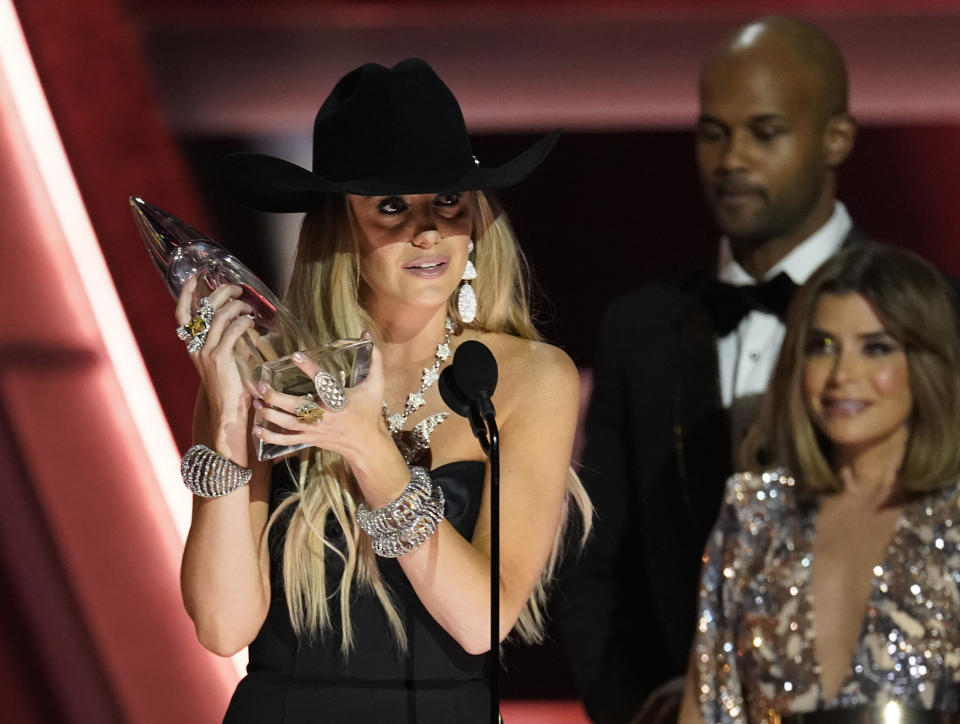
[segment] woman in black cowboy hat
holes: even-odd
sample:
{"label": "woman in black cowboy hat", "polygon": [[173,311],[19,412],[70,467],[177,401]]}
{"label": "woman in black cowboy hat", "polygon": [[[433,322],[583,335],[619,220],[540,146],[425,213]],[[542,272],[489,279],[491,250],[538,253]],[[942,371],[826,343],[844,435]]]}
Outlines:
{"label": "woman in black cowboy hat", "polygon": [[[459,107],[449,90],[425,62],[412,58],[391,68],[368,64],[343,77],[316,115],[313,172],[276,158],[244,153],[223,160],[220,181],[238,201],[263,211],[306,212],[286,301],[312,338],[290,342],[293,350],[370,331],[376,344],[368,378],[342,395],[335,380],[318,377],[317,401],[283,395],[265,387],[247,393],[232,361],[233,346],[251,324],[237,287],[218,287],[204,305],[215,310],[205,342],[193,356],[202,380],[195,430],[203,463],[190,468],[198,484],[212,481],[231,493],[197,500],[183,561],[183,597],[203,645],[224,656],[250,645],[250,666],[227,711],[226,722],[487,722],[490,576],[489,467],[466,419],[450,414],[434,383],[461,343],[475,339],[490,347],[500,374],[494,398],[501,434],[500,632],[538,641],[545,595],[571,499],[589,521],[589,504],[569,466],[578,402],[577,371],[565,353],[539,341],[527,304],[523,262],[506,219],[484,192],[519,182],[543,160],[557,138],[554,133],[499,168],[484,168],[474,159]],[[256,462],[250,433],[269,443],[311,445],[290,474],[288,466]],[[194,283],[187,283],[177,308],[178,322],[189,324]],[[294,356],[302,370],[313,377],[319,370],[309,358]]]}

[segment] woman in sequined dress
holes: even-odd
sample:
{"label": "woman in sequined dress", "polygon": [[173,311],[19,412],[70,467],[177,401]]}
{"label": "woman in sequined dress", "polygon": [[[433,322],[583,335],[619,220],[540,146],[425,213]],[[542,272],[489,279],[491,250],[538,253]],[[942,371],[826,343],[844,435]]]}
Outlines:
{"label": "woman in sequined dress", "polygon": [[751,472],[736,474],[728,483],[724,504],[706,549],[701,582],[699,618],[680,722],[873,722],[952,721],[960,708],[960,344],[951,295],[940,273],[911,252],[879,245],[856,245],[828,261],[797,294],[789,312],[785,342],[758,422],[741,455]]}
{"label": "woman in sequined dress", "polygon": [[[219,498],[197,498],[183,560],[182,594],[202,645],[222,656],[250,646],[250,665],[225,714],[227,724],[299,724],[347,721],[419,724],[473,724],[490,721],[490,466],[466,419],[451,414],[438,393],[436,378],[466,339],[487,344],[498,364],[499,378],[493,398],[501,434],[500,639],[512,631],[531,641],[541,636],[544,599],[571,497],[589,508],[569,464],[578,408],[578,372],[563,351],[539,341],[528,310],[522,260],[507,220],[483,190],[513,185],[547,155],[556,135],[546,137],[512,161],[493,169],[473,158],[457,102],[433,70],[420,59],[408,59],[391,68],[368,63],[342,78],[316,115],[313,172],[258,153],[227,157],[221,167],[221,183],[240,202],[262,211],[306,211],[286,302],[313,338],[288,344],[297,350],[370,331],[376,344],[368,378],[346,392],[345,407],[327,403],[319,388],[316,401],[283,395],[261,385],[253,395],[243,387],[233,360],[233,345],[250,324],[237,287],[219,286],[208,299],[217,310],[201,352],[193,356],[202,381],[195,428],[198,440],[253,474],[249,484]],[[428,471],[430,505],[439,499],[443,517],[420,546],[397,557],[378,557],[357,519],[360,503],[377,510],[410,491],[412,465]],[[311,446],[295,464],[256,462],[250,432],[269,443]],[[178,322],[188,324],[193,284],[187,284],[178,306]],[[318,371],[311,359],[293,358],[310,378]]]}

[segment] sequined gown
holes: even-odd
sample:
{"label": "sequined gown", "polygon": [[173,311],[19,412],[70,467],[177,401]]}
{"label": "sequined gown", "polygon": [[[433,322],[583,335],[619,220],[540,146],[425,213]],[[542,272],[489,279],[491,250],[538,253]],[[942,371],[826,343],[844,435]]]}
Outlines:
{"label": "sequined gown", "polygon": [[[380,570],[389,584],[408,636],[408,651],[400,655],[382,609],[373,592],[353,593],[351,608],[356,648],[345,658],[339,653],[340,631],[334,630],[315,643],[298,643],[290,624],[282,589],[279,556],[274,554],[281,550],[283,530],[271,536],[272,602],[264,625],[249,649],[248,675],[238,684],[223,724],[339,724],[347,722],[376,722],[384,724],[478,724],[489,721],[489,687],[486,677],[487,655],[468,655],[432,618],[421,605],[396,560],[379,560]],[[470,538],[477,519],[484,477],[484,462],[465,461],[451,463],[431,471],[433,482],[443,488],[446,501],[446,517],[460,533]],[[283,464],[274,466],[271,512],[290,485],[290,475]],[[326,563],[329,580],[336,581],[342,573],[342,563],[336,555],[328,553]],[[343,540],[339,526],[328,525],[327,539]],[[334,620],[338,621],[339,599],[336,595],[329,601]]]}
{"label": "sequined gown", "polygon": [[910,502],[900,515],[884,561],[874,567],[871,591],[849,672],[834,700],[825,701],[820,687],[811,596],[812,550],[817,505],[801,501],[794,480],[783,470],[758,475],[738,474],[728,480],[725,499],[705,552],[695,644],[700,710],[705,722],[767,722],[772,709],[780,715],[894,702],[917,709],[957,712],[960,706],[960,497],[957,484]]}

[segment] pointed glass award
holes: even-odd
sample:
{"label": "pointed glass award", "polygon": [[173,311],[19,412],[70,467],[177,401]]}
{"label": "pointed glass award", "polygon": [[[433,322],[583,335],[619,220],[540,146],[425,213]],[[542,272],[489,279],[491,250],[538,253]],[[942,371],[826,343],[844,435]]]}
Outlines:
{"label": "pointed glass award", "polygon": [[[200,300],[222,284],[234,284],[242,289],[241,299],[253,309],[254,328],[245,333],[236,346],[235,357],[245,385],[252,391],[256,384],[262,382],[283,393],[300,396],[315,392],[314,383],[285,354],[283,340],[307,339],[301,324],[274,293],[248,268],[214,240],[172,215],[136,197],[130,197],[129,201],[139,232],[153,262],[174,298],[178,298],[183,285],[194,274],[200,275],[191,310],[198,310]],[[343,339],[302,352],[347,387],[357,384],[365,378],[369,370],[372,341],[356,339]],[[303,448],[308,445],[286,446],[271,444],[256,438],[258,460],[274,459]]]}

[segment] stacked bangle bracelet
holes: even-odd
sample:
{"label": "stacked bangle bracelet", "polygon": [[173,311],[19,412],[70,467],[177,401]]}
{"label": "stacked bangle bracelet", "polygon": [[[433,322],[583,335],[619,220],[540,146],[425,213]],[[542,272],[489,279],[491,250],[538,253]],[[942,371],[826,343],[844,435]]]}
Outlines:
{"label": "stacked bangle bracelet", "polygon": [[371,510],[362,502],[357,507],[357,520],[361,529],[370,536],[374,552],[381,557],[394,558],[410,552],[424,544],[435,532],[444,516],[445,503],[442,489],[438,486],[433,486],[429,475],[424,468],[413,466],[411,470],[411,481],[397,499],[378,509]]}
{"label": "stacked bangle bracelet", "polygon": [[241,467],[204,445],[198,444],[190,448],[184,455],[181,462],[181,473],[185,486],[194,494],[203,497],[220,497],[233,492],[248,483],[252,476],[252,471]]}

